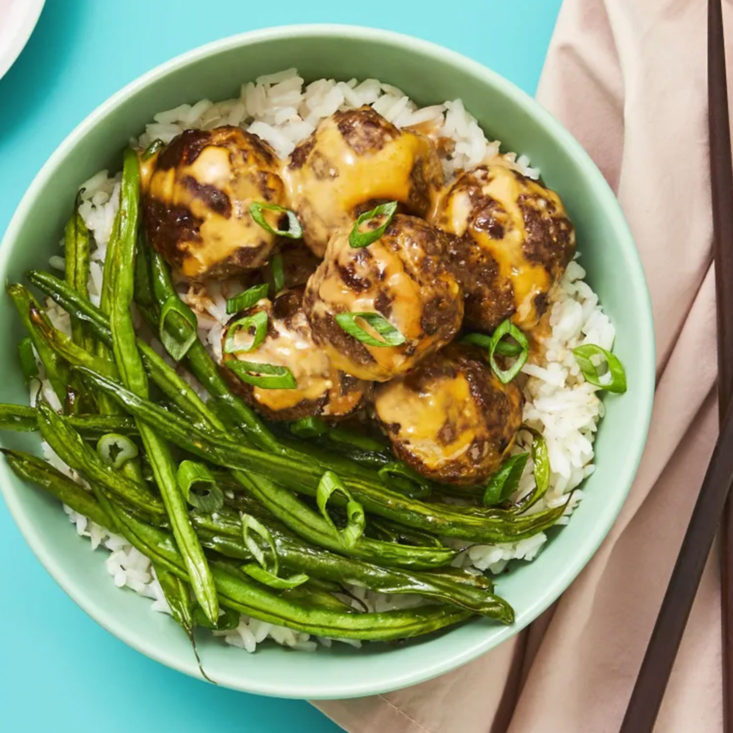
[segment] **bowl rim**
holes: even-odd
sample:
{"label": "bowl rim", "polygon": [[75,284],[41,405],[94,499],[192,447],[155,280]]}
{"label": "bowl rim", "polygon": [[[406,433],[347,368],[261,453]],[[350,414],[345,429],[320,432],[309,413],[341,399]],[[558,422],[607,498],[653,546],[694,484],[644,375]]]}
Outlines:
{"label": "bowl rim", "polygon": [[[0,272],[6,272],[12,253],[10,244],[18,235],[38,192],[52,175],[57,165],[85,134],[118,108],[125,99],[153,82],[197,61],[248,44],[298,37],[334,37],[380,42],[402,47],[408,53],[415,51],[431,56],[438,62],[460,67],[489,86],[493,86],[529,115],[537,119],[559,146],[584,168],[587,176],[594,178],[599,196],[617,234],[617,243],[631,263],[632,277],[630,287],[638,293],[645,306],[637,318],[646,346],[636,354],[640,377],[636,427],[638,438],[618,477],[625,488],[617,493],[616,503],[598,532],[576,549],[553,583],[553,591],[541,593],[515,624],[505,628],[489,642],[476,643],[453,655],[436,659],[409,673],[395,674],[386,671],[380,683],[345,680],[325,691],[317,682],[294,683],[284,678],[273,685],[249,673],[244,681],[239,675],[217,673],[217,684],[251,693],[271,696],[318,699],[343,699],[383,693],[423,682],[450,671],[474,659],[517,634],[560,597],[593,556],[613,525],[626,499],[643,454],[652,413],[655,381],[655,347],[651,302],[639,254],[616,197],[598,168],[585,150],[554,116],[515,84],[481,63],[436,43],[393,31],[355,25],[314,23],[277,26],[240,33],[212,41],[180,54],[148,71],[127,84],[96,107],[68,134],[36,174],[13,215],[0,244]],[[44,547],[37,529],[26,515],[21,502],[7,486],[11,473],[6,463],[0,462],[0,488],[9,511],[29,546],[52,577],[80,607],[107,631],[141,653],[171,668],[200,679],[201,675],[194,659],[185,660],[162,644],[151,648],[136,636],[119,617],[109,613],[79,588],[56,556]]]}

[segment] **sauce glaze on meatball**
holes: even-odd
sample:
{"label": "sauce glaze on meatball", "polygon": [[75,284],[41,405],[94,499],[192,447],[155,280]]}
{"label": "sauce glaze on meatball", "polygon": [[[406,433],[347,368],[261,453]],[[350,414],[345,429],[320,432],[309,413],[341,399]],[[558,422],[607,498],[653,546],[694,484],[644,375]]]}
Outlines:
{"label": "sauce glaze on meatball", "polygon": [[357,214],[380,202],[392,200],[399,202],[408,213],[424,217],[430,211],[435,195],[443,181],[441,164],[433,143],[426,136],[398,129],[370,107],[366,106],[356,110],[338,112],[321,122],[314,133],[296,147],[284,172],[288,184],[291,207],[296,213],[304,229],[304,240],[317,256],[323,256],[328,241],[333,231],[352,222]]}
{"label": "sauce glaze on meatball", "polygon": [[466,326],[488,332],[492,331],[509,316],[519,328],[530,329],[537,324],[547,305],[547,295],[554,282],[560,277],[575,251],[575,235],[560,198],[555,192],[503,165],[480,166],[462,175],[449,187],[440,201],[434,219],[437,226],[454,236],[450,249],[451,264],[464,290],[466,298]]}
{"label": "sauce glaze on meatball", "polygon": [[[315,342],[329,357],[335,366],[348,374],[367,380],[386,381],[409,370],[422,358],[447,344],[457,334],[463,315],[463,296],[458,282],[446,264],[446,236],[423,220],[414,217],[396,214],[380,239],[362,248],[352,248],[349,244],[350,225],[336,233],[329,242],[325,258],[308,281],[303,306],[311,325]],[[404,336],[405,342],[397,346],[369,346],[342,330],[335,315],[345,312],[377,312]],[[379,340],[379,335],[360,318],[355,323]]]}
{"label": "sauce glaze on meatball", "polygon": [[248,210],[253,201],[284,204],[284,184],[279,174],[280,164],[271,147],[258,137],[237,127],[225,126],[209,130],[186,130],[175,138],[157,155],[141,162],[144,225],[150,244],[186,278],[218,277],[260,267],[266,262],[275,244],[276,237],[258,225]]}
{"label": "sauce glaze on meatball", "polygon": [[404,376],[376,387],[374,398],[375,413],[391,442],[396,455],[422,475],[446,483],[468,486],[482,482],[495,472],[511,448],[521,423],[523,399],[520,389],[513,383],[504,385],[496,378],[477,350],[454,344],[427,358]]}
{"label": "sauce glaze on meatball", "polygon": [[[273,301],[263,299],[249,309],[238,314],[230,320],[230,324],[242,317],[260,311],[268,313],[267,334],[263,342],[251,352],[223,353],[223,373],[235,391],[260,413],[273,420],[296,420],[303,417],[319,414],[333,418],[344,417],[357,409],[361,403],[368,385],[335,369],[324,352],[316,347],[313,342],[309,325],[301,306],[302,288],[282,291]],[[293,389],[268,389],[251,385],[240,380],[226,365],[227,361],[237,358],[247,361],[289,367],[298,385]],[[235,343],[250,344],[253,337],[240,330],[234,337]],[[222,335],[222,350],[227,337],[228,327]]]}

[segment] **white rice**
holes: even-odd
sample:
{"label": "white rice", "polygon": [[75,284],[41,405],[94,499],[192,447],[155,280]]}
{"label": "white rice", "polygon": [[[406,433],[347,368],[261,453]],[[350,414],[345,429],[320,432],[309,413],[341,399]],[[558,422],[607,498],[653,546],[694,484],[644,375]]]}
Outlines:
{"label": "white rice", "polygon": [[[419,109],[401,90],[375,79],[340,81],[322,79],[306,85],[295,69],[288,69],[242,85],[239,98],[214,103],[206,99],[159,113],[136,142],[144,148],[157,138],[167,142],[188,127],[208,129],[224,124],[239,125],[267,140],[281,157],[287,157],[298,143],[312,133],[320,121],[334,112],[369,104],[398,127],[417,126],[427,134],[454,139],[455,147],[443,166],[448,181],[463,170],[501,158],[506,164],[535,179],[539,173],[525,156],[500,152],[500,142],[489,140],[459,99]],[[584,343],[594,343],[611,350],[615,329],[603,312],[595,293],[584,281],[585,272],[577,260],[570,263],[565,274],[551,293],[550,332],[544,343],[542,365],[527,363],[522,370],[526,376],[524,422],[544,434],[551,464],[550,488],[532,512],[559,505],[567,500],[567,495],[593,472],[593,440],[604,407],[593,386],[584,381],[571,350]],[[89,539],[92,550],[102,546],[109,553],[104,563],[115,584],[151,598],[156,611],[171,613],[149,560],[128,543],[65,506],[65,510],[79,535]],[[111,177],[105,169],[84,183],[80,211],[98,246],[91,259],[90,299],[98,304],[106,246],[119,202],[119,173]],[[334,640],[310,638],[307,634],[242,616],[235,630],[215,633],[227,643],[251,652],[265,639],[297,649],[314,651],[319,643],[329,647]],[[498,574],[511,559],[533,560],[548,538],[544,533],[514,543],[472,546],[455,563]],[[227,282],[210,287],[206,299],[196,297],[200,334],[216,357],[226,313]],[[413,605],[420,600],[414,596],[388,596],[353,587],[353,594],[374,611]],[[531,458],[521,478],[516,498],[534,490]],[[56,325],[69,332],[69,317],[49,301],[49,311]],[[526,452],[531,444],[531,433],[521,431],[514,451]],[[44,443],[46,457],[68,474],[77,478]],[[560,523],[564,523],[583,493],[576,490]],[[60,405],[45,379],[42,392],[52,404]],[[51,266],[63,269],[63,258],[54,255]],[[184,298],[190,294],[181,286]]]}

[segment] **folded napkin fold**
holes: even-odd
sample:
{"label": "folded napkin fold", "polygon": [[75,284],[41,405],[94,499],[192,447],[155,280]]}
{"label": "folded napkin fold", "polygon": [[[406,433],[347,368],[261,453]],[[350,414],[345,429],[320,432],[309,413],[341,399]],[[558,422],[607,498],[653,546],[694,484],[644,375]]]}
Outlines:
{"label": "folded napkin fold", "polygon": [[[318,707],[347,730],[357,733],[425,732],[498,733],[616,731],[619,727],[717,434],[715,300],[712,262],[706,90],[706,2],[696,0],[565,0],[548,54],[537,97],[585,146],[617,193],[639,248],[651,293],[657,341],[658,387],[647,448],[628,500],[605,542],[577,580],[555,605],[527,631],[456,671],[409,689],[357,700],[318,702]],[[658,731],[722,731],[722,702],[719,562],[716,549],[708,562],[657,723]],[[724,1],[727,49],[733,52],[733,5]]]}

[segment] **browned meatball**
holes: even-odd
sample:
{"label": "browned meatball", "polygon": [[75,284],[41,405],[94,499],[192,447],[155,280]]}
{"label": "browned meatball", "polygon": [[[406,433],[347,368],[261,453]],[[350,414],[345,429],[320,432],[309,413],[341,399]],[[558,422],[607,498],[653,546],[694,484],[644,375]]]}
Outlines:
{"label": "browned meatball", "polygon": [[[284,287],[287,288],[304,286],[311,275],[316,269],[322,260],[316,257],[301,241],[284,240],[280,243],[278,251],[281,257],[283,269]],[[265,280],[269,282],[273,281],[272,264],[272,259],[265,268],[263,272]]]}
{"label": "browned meatball", "polygon": [[546,308],[548,291],[560,276],[575,252],[575,234],[559,196],[542,185],[502,165],[480,166],[460,176],[448,189],[438,205],[435,224],[455,237],[450,247],[451,264],[465,292],[465,318],[467,327],[490,332],[509,316],[521,328],[529,329],[535,326]]}
{"label": "browned meatball", "polygon": [[253,221],[249,208],[253,201],[284,204],[284,185],[279,173],[280,164],[270,146],[259,138],[236,127],[226,126],[207,131],[188,130],[177,136],[157,155],[141,162],[144,225],[150,244],[172,265],[188,278],[215,277],[260,267],[268,259],[277,238]]}
{"label": "browned meatball", "polygon": [[[379,239],[363,248],[352,248],[349,244],[350,225],[339,231],[330,240],[324,260],[308,281],[303,306],[311,325],[315,341],[328,355],[335,366],[348,374],[367,380],[386,381],[409,370],[421,359],[448,343],[460,328],[463,312],[463,296],[458,282],[447,266],[445,256],[446,236],[420,218],[397,214]],[[378,313],[405,338],[403,344],[392,346],[368,346],[342,329],[335,318],[339,313]],[[357,318],[354,323],[374,338],[384,341],[363,319]]]}
{"label": "browned meatball", "polygon": [[[272,420],[295,420],[306,416],[319,414],[335,418],[346,416],[355,410],[361,403],[368,385],[335,369],[324,352],[316,347],[311,337],[310,327],[301,307],[302,289],[284,290],[272,301],[263,298],[256,305],[234,317],[229,323],[262,310],[268,315],[267,334],[263,342],[252,351],[227,354],[224,350],[228,329],[224,331],[222,342],[224,367],[222,371],[234,389],[259,412]],[[227,361],[238,358],[245,361],[289,367],[298,385],[293,389],[269,389],[251,385],[240,380],[226,365]],[[252,334],[240,329],[234,337],[235,342],[246,346],[252,342]]]}
{"label": "browned meatball", "polygon": [[317,256],[322,256],[332,232],[336,229],[352,223],[357,213],[370,209],[374,203],[393,200],[399,202],[406,212],[425,217],[432,207],[434,195],[443,183],[442,168],[433,143],[427,137],[411,132],[401,131],[367,105],[359,109],[336,113],[322,122],[311,136],[295,148],[284,174],[288,185],[291,206],[298,216],[304,229],[304,240]]}
{"label": "browned meatball", "polygon": [[425,360],[401,378],[376,387],[374,402],[376,415],[391,441],[396,455],[426,477],[446,483],[469,486],[483,482],[497,469],[511,448],[521,423],[523,399],[520,389],[513,383],[503,385],[495,376],[476,350],[454,344]]}

